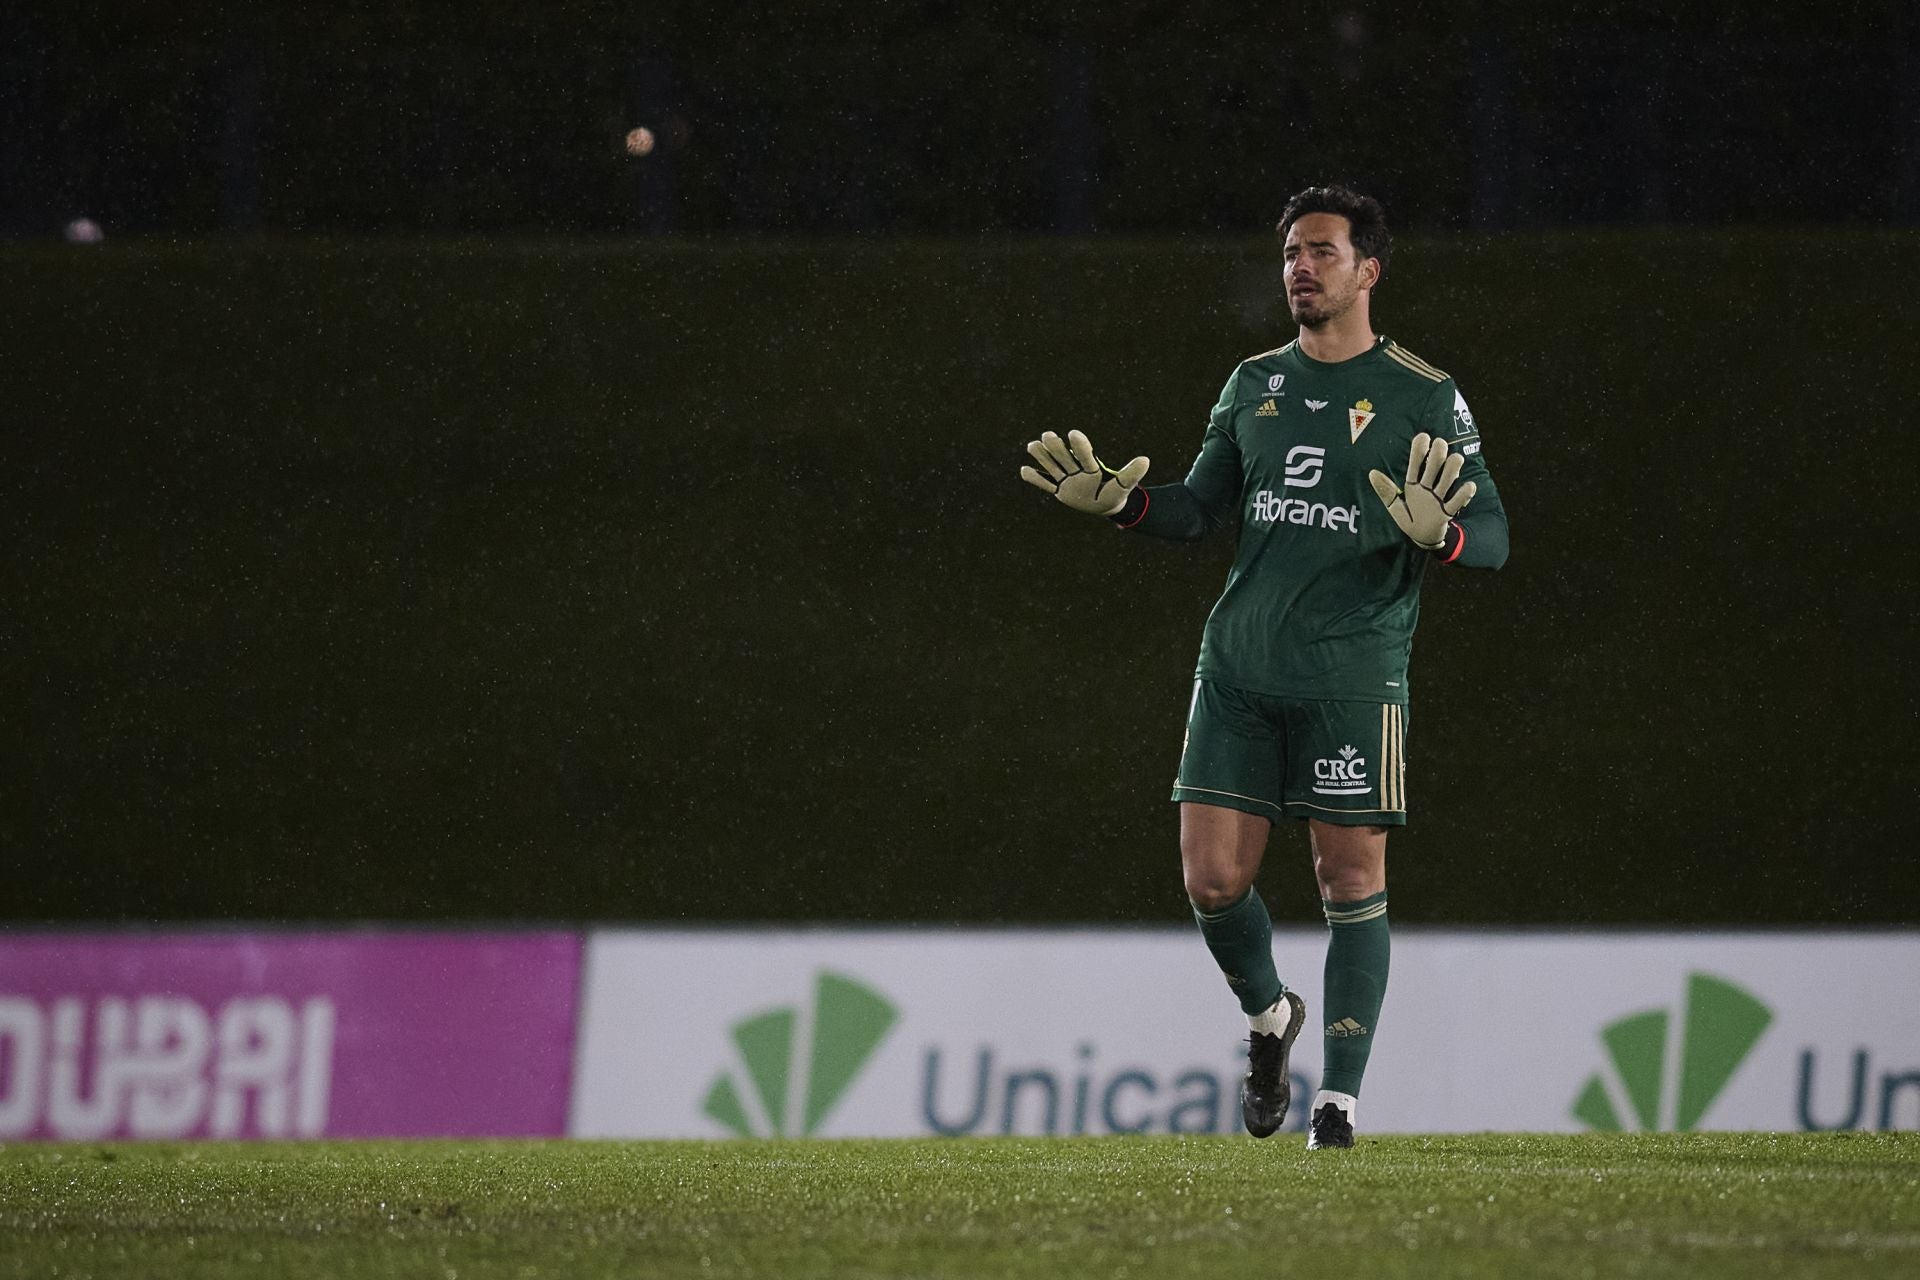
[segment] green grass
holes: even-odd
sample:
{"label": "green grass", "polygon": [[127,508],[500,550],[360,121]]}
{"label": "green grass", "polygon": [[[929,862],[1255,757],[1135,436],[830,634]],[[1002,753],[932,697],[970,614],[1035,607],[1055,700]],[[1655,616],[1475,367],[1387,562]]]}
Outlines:
{"label": "green grass", "polygon": [[1471,1136],[1366,1138],[1355,1152],[1307,1153],[1299,1139],[1102,1139],[753,1143],[382,1143],[0,1146],[0,1276],[654,1277],[1095,1276],[1693,1277],[1920,1275],[1920,1133],[1815,1135]]}

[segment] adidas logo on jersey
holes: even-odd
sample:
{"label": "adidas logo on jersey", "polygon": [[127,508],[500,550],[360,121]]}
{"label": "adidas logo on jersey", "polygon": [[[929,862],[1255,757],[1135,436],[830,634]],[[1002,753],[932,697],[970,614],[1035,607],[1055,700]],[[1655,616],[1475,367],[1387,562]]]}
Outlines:
{"label": "adidas logo on jersey", "polygon": [[1269,398],[1255,410],[1255,416],[1278,416],[1278,410],[1275,400]]}

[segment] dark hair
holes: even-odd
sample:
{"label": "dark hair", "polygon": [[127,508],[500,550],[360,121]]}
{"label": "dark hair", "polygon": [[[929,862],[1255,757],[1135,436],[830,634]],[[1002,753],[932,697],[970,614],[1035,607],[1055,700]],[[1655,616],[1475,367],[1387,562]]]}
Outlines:
{"label": "dark hair", "polygon": [[1350,224],[1350,240],[1359,259],[1373,258],[1379,260],[1382,279],[1387,268],[1391,250],[1391,237],[1386,224],[1384,209],[1378,201],[1341,185],[1308,188],[1293,196],[1286,205],[1276,230],[1283,244],[1291,226],[1302,216],[1315,213],[1328,213],[1346,217]]}

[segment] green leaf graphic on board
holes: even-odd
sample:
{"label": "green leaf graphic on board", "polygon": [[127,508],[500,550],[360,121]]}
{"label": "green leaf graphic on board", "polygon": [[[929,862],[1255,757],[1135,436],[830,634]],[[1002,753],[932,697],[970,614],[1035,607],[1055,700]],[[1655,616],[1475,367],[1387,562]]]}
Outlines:
{"label": "green leaf graphic on board", "polygon": [[[811,1041],[805,1078],[799,1083],[803,1099],[800,1135],[812,1135],[854,1082],[897,1019],[897,1008],[880,994],[850,978],[824,970],[817,975],[810,1019]],[[792,1095],[791,1073],[802,1025],[799,1008],[783,1007],[750,1016],[731,1027],[732,1036],[772,1137],[789,1134],[788,1100]],[[711,1084],[703,1105],[704,1113],[738,1136],[755,1136],[756,1129],[744,1106],[734,1074],[724,1072]]]}
{"label": "green leaf graphic on board", "polygon": [[704,1100],[703,1111],[737,1136],[747,1137],[752,1135],[752,1129],[739,1096],[731,1078],[723,1075],[715,1080]]}
{"label": "green leaf graphic on board", "polygon": [[[1631,1015],[1606,1025],[1600,1033],[1615,1078],[1641,1129],[1660,1129],[1664,1101],[1673,1101],[1673,1128],[1685,1132],[1698,1126],[1773,1020],[1770,1008],[1749,993],[1723,979],[1699,972],[1689,974],[1681,1026],[1678,1078],[1673,1093],[1663,1097],[1662,1085],[1666,1075],[1666,1041],[1674,1020],[1672,1010],[1654,1010]],[[1601,1073],[1586,1080],[1570,1109],[1573,1117],[1592,1130],[1611,1132],[1624,1128]]]}
{"label": "green leaf graphic on board", "polygon": [[1769,1008],[1743,990],[1709,975],[1696,973],[1689,976],[1688,1008],[1678,1103],[1674,1120],[1677,1130],[1692,1130],[1773,1020]]}
{"label": "green leaf graphic on board", "polygon": [[874,992],[850,980],[823,971],[816,983],[814,1033],[804,1115],[805,1133],[812,1134],[847,1089],[897,1018],[894,1007]]}
{"label": "green leaf graphic on board", "polygon": [[783,1136],[787,1133],[787,1099],[796,1017],[795,1009],[788,1008],[771,1011],[742,1021],[733,1027],[733,1039],[744,1061],[762,1107],[775,1134]]}
{"label": "green leaf graphic on board", "polygon": [[1603,1030],[1602,1037],[1642,1129],[1658,1128],[1660,1086],[1668,1021],[1666,1011],[1653,1011],[1627,1017],[1611,1024]]}
{"label": "green leaf graphic on board", "polygon": [[1594,1130],[1604,1132],[1619,1132],[1622,1127],[1605,1090],[1603,1082],[1598,1075],[1591,1076],[1574,1103],[1572,1115]]}

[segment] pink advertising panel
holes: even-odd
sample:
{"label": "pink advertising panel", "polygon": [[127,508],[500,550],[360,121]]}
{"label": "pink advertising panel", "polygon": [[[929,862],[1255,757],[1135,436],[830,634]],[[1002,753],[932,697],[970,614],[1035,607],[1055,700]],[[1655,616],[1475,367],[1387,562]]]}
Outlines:
{"label": "pink advertising panel", "polygon": [[150,934],[0,933],[0,1140],[218,1137],[529,1136],[565,1133],[581,959],[580,937],[560,932],[490,933],[368,932],[300,933],[194,931]]}

